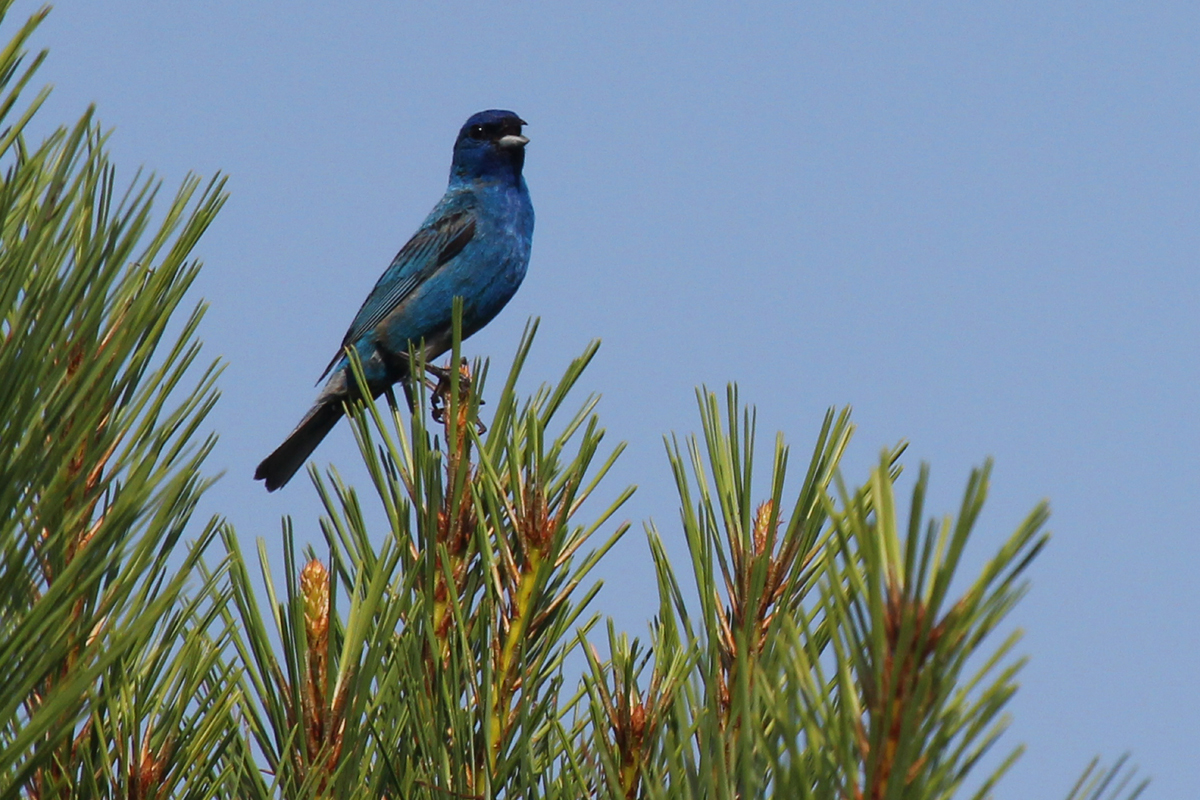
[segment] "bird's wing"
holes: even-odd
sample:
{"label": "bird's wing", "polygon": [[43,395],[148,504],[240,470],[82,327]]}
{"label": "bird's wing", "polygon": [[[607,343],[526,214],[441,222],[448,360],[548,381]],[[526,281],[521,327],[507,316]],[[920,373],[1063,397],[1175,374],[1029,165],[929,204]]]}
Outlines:
{"label": "bird's wing", "polygon": [[345,347],[354,342],[377,325],[421,284],[442,266],[459,254],[475,235],[476,219],[472,207],[458,207],[439,214],[436,209],[432,216],[401,249],[361,306],[343,339],[341,347],[321,375],[322,380],[343,356]]}

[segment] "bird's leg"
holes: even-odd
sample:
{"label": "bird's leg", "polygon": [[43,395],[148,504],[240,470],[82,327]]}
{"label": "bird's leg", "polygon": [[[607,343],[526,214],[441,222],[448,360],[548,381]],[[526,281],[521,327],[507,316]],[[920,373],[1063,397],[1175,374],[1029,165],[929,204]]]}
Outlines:
{"label": "bird's leg", "polygon": [[432,374],[439,382],[447,380],[450,372],[449,367],[440,367],[433,364],[426,364],[425,369],[428,373]]}
{"label": "bird's leg", "polygon": [[[449,405],[448,399],[450,392],[454,390],[452,384],[457,383],[458,398],[460,403],[469,402],[473,384],[468,360],[462,357],[456,376],[450,367],[443,368],[426,366],[428,370],[438,377],[438,381],[431,395],[432,404],[431,413],[435,421],[444,422],[446,418],[446,411]],[[486,427],[476,418],[475,422],[479,434],[486,432]]]}
{"label": "bird's leg", "polygon": [[426,381],[426,386],[430,389],[431,409],[431,415],[435,422],[444,422],[445,417],[444,413],[445,399],[449,391],[449,382],[450,372],[448,368],[439,367],[433,364],[425,364],[426,373],[436,378],[435,382]]}
{"label": "bird's leg", "polygon": [[[437,382],[428,385],[436,393],[440,391],[444,394],[448,392],[450,373],[450,367],[440,367],[435,365],[427,364],[425,370],[436,378]],[[460,369],[460,379],[461,391],[465,394],[469,392],[473,385],[472,378],[468,366],[467,358],[463,357]],[[484,398],[480,397],[478,402],[479,406],[486,404]]]}
{"label": "bird's leg", "polygon": [[426,365],[426,370],[437,378],[436,384],[431,385],[431,415],[435,422],[442,423],[446,422],[446,411],[449,404],[447,399],[451,390],[450,370],[432,365]]}

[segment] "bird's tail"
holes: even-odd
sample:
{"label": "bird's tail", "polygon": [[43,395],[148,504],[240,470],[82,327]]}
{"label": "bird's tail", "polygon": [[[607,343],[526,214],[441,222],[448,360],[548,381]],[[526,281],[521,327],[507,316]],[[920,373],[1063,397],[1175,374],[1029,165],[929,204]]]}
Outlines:
{"label": "bird's tail", "polygon": [[341,399],[330,402],[319,402],[312,407],[296,428],[281,445],[258,465],[254,476],[256,480],[264,480],[267,491],[273,491],[285,485],[302,466],[315,449],[336,424],[343,414]]}

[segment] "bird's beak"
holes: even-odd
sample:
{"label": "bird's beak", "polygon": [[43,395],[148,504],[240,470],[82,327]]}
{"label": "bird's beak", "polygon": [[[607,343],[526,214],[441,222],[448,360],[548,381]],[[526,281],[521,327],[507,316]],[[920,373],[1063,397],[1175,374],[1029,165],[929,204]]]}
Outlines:
{"label": "bird's beak", "polygon": [[517,134],[509,134],[501,137],[498,141],[498,145],[503,148],[507,148],[520,147],[525,145],[530,141],[527,137]]}

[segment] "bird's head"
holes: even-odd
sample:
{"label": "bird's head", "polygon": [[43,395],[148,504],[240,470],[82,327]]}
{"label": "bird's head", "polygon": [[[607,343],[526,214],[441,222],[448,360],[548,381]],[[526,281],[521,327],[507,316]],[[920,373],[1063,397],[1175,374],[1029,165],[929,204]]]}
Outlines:
{"label": "bird's head", "polygon": [[461,129],[455,144],[451,176],[465,179],[482,178],[502,178],[510,176],[516,180],[520,179],[528,139],[522,135],[522,126],[527,124],[513,112],[504,110],[490,110],[477,113],[470,117]]}

